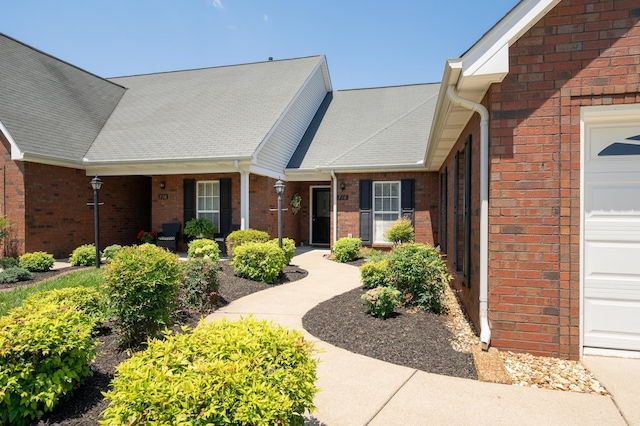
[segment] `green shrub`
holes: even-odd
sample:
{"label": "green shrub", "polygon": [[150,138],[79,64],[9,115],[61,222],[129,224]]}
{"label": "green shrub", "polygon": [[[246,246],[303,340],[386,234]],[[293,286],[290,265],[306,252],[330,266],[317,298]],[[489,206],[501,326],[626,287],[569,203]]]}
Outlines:
{"label": "green shrub", "polygon": [[96,288],[88,287],[67,287],[67,288],[48,290],[35,293],[25,299],[22,306],[35,309],[42,304],[54,304],[68,307],[72,307],[81,311],[87,315],[94,324],[100,324],[108,319],[106,299],[103,293]]}
{"label": "green shrub", "polygon": [[[294,239],[284,238],[282,240],[282,250],[284,251],[285,259],[285,266],[290,264],[291,261],[295,254],[296,245]],[[278,246],[278,239],[276,237],[269,242],[277,246]]]}
{"label": "green shrub", "polygon": [[30,280],[32,276],[31,272],[26,269],[19,267],[10,267],[0,272],[0,284],[7,284]]}
{"label": "green shrub", "polygon": [[244,230],[237,230],[232,232],[227,236],[226,241],[227,255],[231,258],[233,258],[235,254],[234,253],[235,248],[244,244],[251,242],[265,242],[269,241],[269,234],[266,232],[253,229],[248,229]]}
{"label": "green shrub", "polygon": [[206,257],[210,258],[213,262],[218,262],[220,257],[220,250],[218,244],[214,240],[208,239],[198,239],[190,242],[187,255],[188,258],[202,258]]}
{"label": "green shrub", "polygon": [[365,309],[366,313],[378,318],[386,318],[393,312],[395,308],[400,302],[401,296],[401,292],[395,288],[384,286],[380,286],[370,290],[361,296]]}
{"label": "green shrub", "polygon": [[23,254],[19,259],[19,266],[28,270],[32,272],[42,272],[50,270],[54,264],[55,261],[52,255],[45,252],[33,252]]}
{"label": "green shrub", "polygon": [[105,269],[105,286],[111,309],[114,314],[124,345],[137,346],[149,337],[156,336],[163,327],[170,325],[176,309],[177,299],[183,268],[178,256],[152,244],[122,248]]}
{"label": "green shrub", "polygon": [[189,259],[185,266],[180,293],[180,302],[185,308],[197,310],[203,312],[214,306],[218,299],[219,281],[219,263],[208,257],[200,258],[197,257]]}
{"label": "green shrub", "polygon": [[135,354],[119,365],[111,389],[105,396],[111,401],[103,414],[103,424],[143,424],[244,425],[303,425],[305,411],[314,412],[313,397],[319,391],[315,386],[317,361],[312,343],[306,341],[300,331],[287,329],[270,322],[257,320],[251,317],[232,322],[224,319],[207,324],[202,323],[190,334],[180,334],[168,337],[164,340],[150,340],[147,350]]}
{"label": "green shrub", "polygon": [[102,254],[102,256],[106,258],[107,259],[112,259],[115,254],[121,249],[122,249],[122,246],[118,244],[112,244],[114,245],[107,246],[104,250]]}
{"label": "green shrub", "polygon": [[91,266],[95,265],[96,259],[96,249],[94,244],[86,244],[78,247],[73,251],[69,259],[69,263],[73,266]]}
{"label": "green shrub", "polygon": [[358,259],[361,247],[361,240],[358,238],[345,238],[347,237],[338,239],[334,245],[334,253],[335,261],[343,263],[352,261]]}
{"label": "green shrub", "polygon": [[406,243],[414,242],[415,236],[414,232],[414,228],[410,219],[406,218],[400,218],[384,233],[384,237],[389,241],[395,244]]}
{"label": "green shrub", "polygon": [[444,290],[451,278],[446,266],[438,251],[431,246],[417,243],[396,246],[389,256],[389,268],[390,280],[396,288],[402,292],[406,304],[419,307],[422,309],[436,313],[446,313],[447,309],[444,299]]}
{"label": "green shrub", "polygon": [[36,310],[31,307],[21,307],[13,309],[8,315],[0,318],[0,424],[25,425],[40,418],[46,411],[51,411],[62,398],[73,390],[90,372],[88,364],[95,355],[96,340],[92,339],[92,325],[85,315],[77,310],[53,304],[40,304]]}
{"label": "green shrub", "polygon": [[279,249],[279,247],[270,243],[246,243],[235,248],[235,254],[232,263],[234,270],[237,275],[251,280],[269,283],[275,282],[285,266],[286,261],[284,251]]}
{"label": "green shrub", "polygon": [[370,261],[360,266],[361,280],[365,289],[373,289],[380,286],[389,286],[390,284],[389,280],[388,261],[386,258],[378,261]]}
{"label": "green shrub", "polygon": [[0,268],[5,269],[12,267],[17,267],[19,266],[19,262],[18,258],[10,257],[6,257],[4,258],[0,258]]}

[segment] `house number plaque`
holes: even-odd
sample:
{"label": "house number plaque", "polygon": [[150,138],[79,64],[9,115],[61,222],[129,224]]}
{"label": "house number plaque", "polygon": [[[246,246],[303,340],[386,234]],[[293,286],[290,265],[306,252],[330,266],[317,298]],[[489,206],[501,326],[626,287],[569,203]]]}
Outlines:
{"label": "house number plaque", "polygon": [[158,194],[158,198],[161,200],[168,200],[169,198],[169,194]]}
{"label": "house number plaque", "polygon": [[348,200],[348,194],[338,194],[338,200]]}

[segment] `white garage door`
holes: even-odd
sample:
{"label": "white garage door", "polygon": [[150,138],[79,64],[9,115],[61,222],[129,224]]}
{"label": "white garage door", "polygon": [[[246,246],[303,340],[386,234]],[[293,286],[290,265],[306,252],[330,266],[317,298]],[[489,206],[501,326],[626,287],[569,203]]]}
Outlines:
{"label": "white garage door", "polygon": [[620,123],[597,123],[585,126],[584,198],[583,291],[584,303],[583,342],[585,347],[640,351],[640,130],[639,119]]}

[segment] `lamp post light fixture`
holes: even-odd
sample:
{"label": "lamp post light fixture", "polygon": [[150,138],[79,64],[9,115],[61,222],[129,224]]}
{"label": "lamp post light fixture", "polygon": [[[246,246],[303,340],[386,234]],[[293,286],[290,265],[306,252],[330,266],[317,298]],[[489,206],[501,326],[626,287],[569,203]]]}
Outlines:
{"label": "lamp post light fixture", "polygon": [[285,188],[285,184],[279,179],[274,186],[275,191],[278,196],[278,244],[280,249],[282,249],[282,196],[284,192]]}
{"label": "lamp post light fixture", "polygon": [[99,236],[99,199],[98,192],[101,188],[102,182],[96,175],[90,182],[94,192],[94,220],[95,242],[95,267],[100,269],[100,263]]}

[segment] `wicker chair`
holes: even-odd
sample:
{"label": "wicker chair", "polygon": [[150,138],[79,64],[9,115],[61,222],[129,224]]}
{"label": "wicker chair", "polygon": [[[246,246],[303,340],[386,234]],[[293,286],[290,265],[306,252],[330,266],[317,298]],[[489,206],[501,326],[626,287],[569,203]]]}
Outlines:
{"label": "wicker chair", "polygon": [[162,225],[162,232],[158,233],[156,238],[156,242],[157,246],[169,248],[172,252],[177,252],[177,244],[178,236],[181,227],[181,223],[166,223]]}

